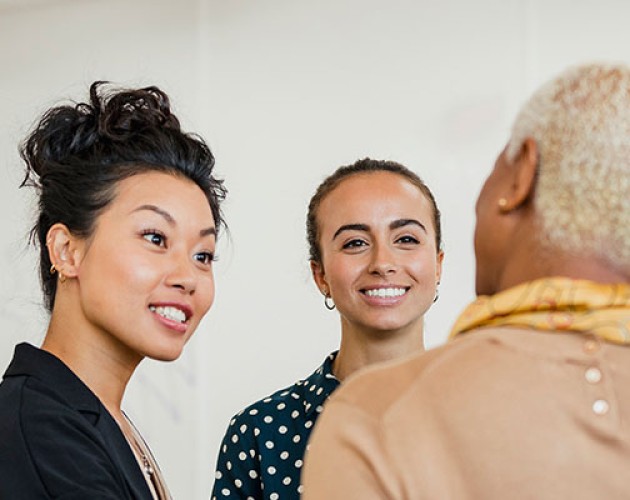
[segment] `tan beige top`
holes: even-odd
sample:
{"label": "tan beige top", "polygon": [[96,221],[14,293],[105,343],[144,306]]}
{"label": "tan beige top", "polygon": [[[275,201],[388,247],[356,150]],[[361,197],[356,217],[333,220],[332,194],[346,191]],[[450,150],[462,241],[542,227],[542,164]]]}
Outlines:
{"label": "tan beige top", "polygon": [[150,449],[138,430],[123,411],[123,414],[129,425],[132,435],[128,436],[123,432],[132,450],[149,488],[154,500],[172,500],[172,498],[160,469]]}
{"label": "tan beige top", "polygon": [[347,381],[330,399],[314,430],[303,473],[304,500],[357,499],[502,499],[630,499],[630,347],[607,343],[591,335],[574,333],[547,333],[506,327],[475,330],[459,337],[443,347],[384,366],[371,368]]}

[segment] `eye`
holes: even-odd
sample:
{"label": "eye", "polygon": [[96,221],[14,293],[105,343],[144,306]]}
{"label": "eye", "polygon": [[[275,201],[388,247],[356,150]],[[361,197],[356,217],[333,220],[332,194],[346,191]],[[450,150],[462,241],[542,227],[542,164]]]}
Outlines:
{"label": "eye", "polygon": [[195,254],[193,258],[198,262],[205,265],[210,265],[212,262],[217,260],[215,255],[213,253],[209,252],[201,252],[196,254]]}
{"label": "eye", "polygon": [[406,235],[401,237],[396,240],[396,243],[407,244],[418,244],[420,243],[418,239],[413,236],[409,235]]}
{"label": "eye", "polygon": [[159,231],[155,230],[145,230],[142,235],[145,240],[157,246],[165,248],[166,246],[166,236]]}
{"label": "eye", "polygon": [[367,242],[363,240],[356,238],[358,239],[353,239],[348,241],[343,244],[342,248],[344,249],[348,249],[359,248],[365,246],[367,246]]}

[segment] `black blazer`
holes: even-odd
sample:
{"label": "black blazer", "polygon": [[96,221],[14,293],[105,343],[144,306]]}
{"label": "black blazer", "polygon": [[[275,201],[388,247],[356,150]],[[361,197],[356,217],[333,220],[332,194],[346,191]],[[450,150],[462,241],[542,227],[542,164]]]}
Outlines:
{"label": "black blazer", "polygon": [[13,359],[8,368],[0,385],[0,500],[34,500],[38,499],[91,500],[152,499],[147,483],[132,451],[114,419],[87,386],[62,362],[51,354],[27,344],[21,344],[16,347]]}

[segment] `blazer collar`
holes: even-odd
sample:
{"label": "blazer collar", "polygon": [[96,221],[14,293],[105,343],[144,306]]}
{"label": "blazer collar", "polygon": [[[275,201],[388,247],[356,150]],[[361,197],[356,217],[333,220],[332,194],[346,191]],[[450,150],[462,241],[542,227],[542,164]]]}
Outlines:
{"label": "blazer collar", "polygon": [[45,384],[71,407],[83,415],[97,430],[102,436],[113,462],[117,465],[124,476],[135,498],[151,500],[152,496],[142,472],[128,443],[116,422],[93,392],[57,357],[50,353],[26,343],[22,343],[16,346],[14,356],[5,373],[4,378],[16,376],[28,376],[36,378]]}

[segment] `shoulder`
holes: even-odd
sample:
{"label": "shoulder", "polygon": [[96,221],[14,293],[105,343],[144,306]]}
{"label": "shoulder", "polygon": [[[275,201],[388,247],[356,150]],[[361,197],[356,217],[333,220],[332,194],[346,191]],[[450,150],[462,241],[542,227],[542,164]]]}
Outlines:
{"label": "shoulder", "polygon": [[466,393],[476,386],[484,386],[510,367],[514,360],[516,352],[504,338],[499,330],[485,329],[463,335],[443,346],[402,359],[368,368],[349,378],[331,398],[329,404],[354,408],[352,409],[379,420],[412,393],[414,398],[421,397],[429,412],[433,400],[444,401],[449,395]]}
{"label": "shoulder", "polygon": [[267,396],[252,403],[244,408],[234,415],[230,421],[230,426],[236,426],[253,422],[261,421],[278,411],[293,407],[299,406],[303,389],[303,381],[298,381],[297,383],[279,390]]}
{"label": "shoulder", "polygon": [[124,498],[120,475],[107,452],[107,444],[90,420],[90,411],[85,414],[69,405],[62,394],[36,378],[19,376],[6,379],[0,386],[0,427],[3,437],[0,443],[0,476],[8,478],[0,487],[0,498],[7,488],[16,488],[28,495],[37,495],[36,491],[44,490],[51,494],[72,493],[89,491],[94,493],[93,498],[99,497],[96,493],[103,493],[103,498],[113,496]]}
{"label": "shoulder", "polygon": [[[10,418],[29,436],[27,431],[45,432],[55,426],[62,426],[66,423],[71,423],[72,427],[85,425],[91,427],[86,419],[68,403],[63,394],[44,382],[32,377],[17,377],[4,380],[0,386],[1,418],[5,422]],[[91,408],[90,413],[95,409]]]}
{"label": "shoulder", "polygon": [[28,378],[20,384],[19,398],[13,397],[16,404],[13,417],[13,422],[23,446],[35,464],[47,460],[48,455],[53,456],[62,448],[68,450],[80,450],[85,454],[100,453],[107,457],[106,444],[94,425],[100,414],[92,408],[80,411],[69,404],[62,395],[39,380],[32,378]]}
{"label": "shoulder", "polygon": [[308,376],[299,380],[260,399],[249,405],[234,415],[230,421],[230,427],[239,427],[253,423],[261,422],[270,423],[276,415],[289,415],[295,419],[298,413],[309,412],[314,402],[327,398],[338,387],[338,382],[329,372],[330,364],[336,353],[332,353],[326,359],[324,363]]}

